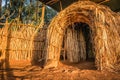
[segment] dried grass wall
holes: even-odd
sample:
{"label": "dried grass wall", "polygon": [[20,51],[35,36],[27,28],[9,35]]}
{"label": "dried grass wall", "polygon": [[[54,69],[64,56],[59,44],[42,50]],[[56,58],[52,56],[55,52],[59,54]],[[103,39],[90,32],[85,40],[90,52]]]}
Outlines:
{"label": "dried grass wall", "polygon": [[[116,71],[120,70],[120,32],[120,15],[111,11],[109,8],[89,1],[80,1],[71,5],[62,11],[54,18],[49,26],[47,34],[47,46],[48,44],[47,51],[47,55],[45,68],[53,67],[57,67],[58,65],[60,54],[61,49],[63,40],[63,37],[67,28],[71,25],[77,22],[79,23],[80,22],[88,24],[92,32],[91,35],[92,35],[92,39],[91,40],[93,44],[92,45],[94,48],[93,53],[94,51],[96,67],[100,70],[103,70]],[[74,45],[70,47],[73,47],[74,49]],[[71,44],[70,42],[69,44]]]}
{"label": "dried grass wall", "polygon": [[43,28],[39,29],[35,35],[35,31],[37,27],[38,26],[27,25],[23,24],[9,23],[6,22],[6,23],[3,28],[0,28],[0,60],[6,60],[6,59],[10,61],[11,60],[15,60],[13,61],[17,60],[21,61],[23,60],[35,62],[40,61],[38,60],[44,57],[44,53],[43,55],[45,49],[43,48],[45,48],[46,34],[46,28]]}
{"label": "dried grass wall", "polygon": [[[77,26],[75,27],[75,25],[74,25],[71,27],[67,28],[66,33],[64,36],[64,43],[62,44],[64,44],[63,48],[65,51],[64,55],[65,53],[67,58],[66,60],[70,62],[76,62],[74,63],[86,60],[86,44],[84,35],[82,31],[82,27],[81,26]],[[76,29],[75,30],[76,27],[78,28]]]}

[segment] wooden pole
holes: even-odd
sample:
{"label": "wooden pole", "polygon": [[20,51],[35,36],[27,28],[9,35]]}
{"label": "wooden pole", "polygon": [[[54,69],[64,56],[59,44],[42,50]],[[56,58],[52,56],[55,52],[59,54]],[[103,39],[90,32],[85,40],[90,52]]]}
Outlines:
{"label": "wooden pole", "polygon": [[60,1],[60,10],[63,10],[62,4],[61,0]]}
{"label": "wooden pole", "polygon": [[[32,49],[33,44],[34,46],[33,41],[35,36],[40,28],[43,28],[44,24],[44,20],[45,12],[45,5],[43,4],[42,8],[41,21],[40,25],[37,27],[31,38],[30,47],[30,51],[29,49],[31,55]],[[35,60],[35,57],[33,57],[34,54],[32,54],[32,61],[33,64],[37,62],[33,61]],[[31,56],[30,54],[29,56]],[[38,61],[39,61],[39,60],[38,59]]]}
{"label": "wooden pole", "polygon": [[44,23],[45,11],[45,5],[43,4],[42,10],[41,21],[41,27],[43,27]]}

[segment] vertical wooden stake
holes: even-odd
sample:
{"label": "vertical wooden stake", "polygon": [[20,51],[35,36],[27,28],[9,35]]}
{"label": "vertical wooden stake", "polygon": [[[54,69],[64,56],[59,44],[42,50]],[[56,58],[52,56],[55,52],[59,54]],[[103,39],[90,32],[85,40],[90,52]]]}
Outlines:
{"label": "vertical wooden stake", "polygon": [[63,10],[62,4],[61,0],[60,1],[60,10]]}
{"label": "vertical wooden stake", "polygon": [[32,53],[32,49],[34,38],[35,35],[37,34],[38,30],[44,26],[44,22],[45,10],[45,5],[43,4],[41,17],[41,22],[39,26],[37,27],[31,38],[30,47],[30,51],[29,49],[30,53],[31,54],[32,54],[32,61],[34,64],[35,60],[34,62],[35,59],[35,55],[33,58],[34,53],[33,55]]}

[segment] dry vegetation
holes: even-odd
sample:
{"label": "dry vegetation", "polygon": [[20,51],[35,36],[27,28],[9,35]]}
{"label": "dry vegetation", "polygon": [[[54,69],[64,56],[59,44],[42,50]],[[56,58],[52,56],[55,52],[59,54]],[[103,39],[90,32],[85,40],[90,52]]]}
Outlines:
{"label": "dry vegetation", "polygon": [[[3,28],[0,28],[0,79],[3,80],[119,80],[120,78],[120,73],[119,75],[120,69],[120,30],[120,14],[112,12],[109,8],[101,5],[99,5],[89,1],[80,1],[71,5],[67,8],[59,13],[52,21],[48,28],[45,27],[41,28],[40,27],[43,23],[39,26],[28,25],[19,23],[15,23],[17,22],[13,21],[10,23],[6,22]],[[87,58],[87,56],[91,58],[91,57],[95,57],[95,63],[90,61],[85,61]],[[60,55],[62,55],[64,59],[65,60],[67,55],[67,61],[60,62]],[[43,68],[39,66],[32,66],[37,63],[39,65],[42,63]],[[89,36],[88,40],[84,37]],[[88,32],[83,30],[87,30],[85,29],[88,28]],[[85,54],[89,52],[89,55]],[[106,70],[111,71],[111,72],[106,72],[108,71]],[[45,60],[47,62],[44,64]],[[88,45],[85,44],[88,42]],[[73,63],[68,63],[68,62],[72,62]],[[111,73],[113,72],[117,72],[115,73]],[[89,49],[88,51],[86,50]],[[75,63],[77,62],[78,64]],[[57,68],[52,68],[55,67]],[[98,70],[95,69],[97,68]]]}
{"label": "dry vegetation", "polygon": [[5,22],[7,23],[3,25],[6,27],[1,28],[0,31],[0,61],[2,61],[9,60],[7,61],[13,60],[17,60],[15,61],[19,60],[19,61],[23,60],[27,60],[33,62],[31,63],[38,62],[38,60],[42,58],[44,54],[42,54],[44,51],[45,40],[46,32],[46,28],[44,28],[38,29],[37,33],[35,33],[35,32],[37,28],[37,26],[27,25],[13,22],[9,23]]}
{"label": "dry vegetation", "polygon": [[[74,23],[80,23],[80,22],[88,24],[90,29],[91,29],[91,33],[90,33],[93,50],[95,57],[95,61],[97,69],[100,70],[119,71],[120,69],[119,64],[120,66],[120,30],[119,32],[120,24],[120,15],[111,11],[109,8],[89,1],[80,1],[71,5],[62,11],[54,18],[49,26],[47,36],[47,45],[48,43],[47,52],[48,56],[47,56],[46,68],[52,67],[56,67],[58,66],[59,58],[62,46],[63,41],[63,37],[66,33],[65,34],[67,28],[71,25],[74,25]],[[75,46],[74,44],[76,40],[73,40],[69,42],[69,44],[71,48],[72,49],[76,48],[76,44]],[[70,52],[73,54],[75,53]],[[76,58],[78,58],[77,55]],[[68,36],[71,37],[73,36]],[[75,50],[78,51],[80,50]],[[71,57],[72,59],[72,56]]]}

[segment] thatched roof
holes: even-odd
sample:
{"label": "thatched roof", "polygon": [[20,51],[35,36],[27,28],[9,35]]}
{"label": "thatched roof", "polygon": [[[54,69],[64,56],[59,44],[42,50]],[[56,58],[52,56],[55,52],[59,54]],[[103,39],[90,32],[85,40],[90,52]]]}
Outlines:
{"label": "thatched roof", "polygon": [[[77,1],[81,1],[81,0],[38,0],[49,6],[58,11],[62,10],[61,9],[60,5],[60,1],[61,1],[62,8],[64,9],[65,8],[71,4]],[[119,6],[120,0],[88,0],[90,1],[97,2],[95,3],[103,4],[108,6],[114,11],[120,11],[120,4]],[[84,1],[86,0],[83,0]]]}
{"label": "thatched roof", "polygon": [[[62,45],[63,37],[65,34],[67,28],[77,22],[79,23],[80,22],[88,24],[91,30],[91,34],[92,38],[91,40],[93,48],[94,47],[93,51],[94,51],[96,67],[100,70],[107,70],[105,69],[112,71],[110,70],[115,71],[120,70],[120,32],[119,30],[120,26],[119,21],[120,23],[120,15],[111,11],[109,8],[101,5],[99,5],[89,1],[80,1],[71,5],[65,9],[60,12],[51,22],[51,23],[48,28],[47,37],[47,61],[45,68],[53,67],[57,67],[58,65],[60,53]],[[70,46],[74,49],[75,49],[74,47],[75,45]],[[72,44],[74,42],[69,42],[69,44]],[[50,59],[52,61],[49,63]],[[47,64],[48,62],[48,66]]]}

